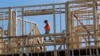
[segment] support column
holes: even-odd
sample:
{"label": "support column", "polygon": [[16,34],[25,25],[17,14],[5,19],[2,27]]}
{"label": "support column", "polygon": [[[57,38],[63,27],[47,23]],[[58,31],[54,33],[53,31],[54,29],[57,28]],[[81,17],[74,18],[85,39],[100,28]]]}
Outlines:
{"label": "support column", "polygon": [[24,14],[24,8],[22,6],[22,23],[21,21],[22,26],[21,24],[22,27],[21,32],[22,30],[21,35],[24,35],[24,17],[23,12]]}
{"label": "support column", "polygon": [[16,36],[16,11],[13,11],[10,7],[9,9],[9,19],[8,32],[8,36]]}
{"label": "support column", "polygon": [[66,29],[66,33],[69,33],[69,35],[66,35],[66,52],[65,50],[66,54],[64,55],[69,56],[70,56],[70,27],[71,29],[70,24],[70,16],[69,18],[70,14],[69,10],[70,12],[69,8],[69,4],[68,1],[65,5],[65,21],[66,25],[65,23],[66,28],[64,29]]}
{"label": "support column", "polygon": [[[98,47],[98,43],[100,43],[96,41],[98,41],[97,37],[98,39],[98,34],[97,36],[98,32],[99,26],[98,28],[99,24],[99,22],[98,18],[99,20],[97,12],[98,10],[97,0],[92,0],[93,2],[93,17],[94,21],[93,19],[94,23],[94,31],[95,37],[94,35],[95,39],[94,37],[95,41],[96,42],[94,42],[96,47]],[[96,50],[96,54],[99,55],[98,50],[97,48]]]}
{"label": "support column", "polygon": [[9,8],[9,21],[8,32],[8,36],[12,36],[12,11],[10,7]]}
{"label": "support column", "polygon": [[[8,12],[9,10],[9,19],[8,22],[9,20],[8,25],[8,36],[12,36],[12,11],[10,7],[9,6]],[[8,46],[7,50],[6,48],[7,52],[11,52],[11,47],[10,49],[11,43],[10,41],[12,40],[9,38],[8,39]]]}
{"label": "support column", "polygon": [[[22,14],[22,18],[21,16],[22,20],[21,25],[22,26],[21,29],[21,35],[24,35],[24,14],[23,16],[24,11],[24,7],[21,8]],[[25,46],[24,48],[25,44],[24,45],[25,41],[24,43],[25,39],[26,38],[22,38],[22,53],[24,53],[24,50]],[[21,55],[23,56],[23,54]],[[26,54],[27,56],[27,53]]]}
{"label": "support column", "polygon": [[16,25],[17,27],[16,22],[16,11],[12,11],[12,28],[11,26],[12,30],[11,28],[12,32],[12,36],[16,36]]}
{"label": "support column", "polygon": [[[54,29],[54,34],[56,34],[56,22],[55,11],[55,6],[53,4],[53,10],[54,10],[53,15],[53,19],[54,27],[53,25]],[[55,43],[54,47],[54,56],[57,56],[56,45]],[[56,37],[54,40],[54,43],[56,41]],[[54,37],[55,37],[55,36],[54,35]]]}

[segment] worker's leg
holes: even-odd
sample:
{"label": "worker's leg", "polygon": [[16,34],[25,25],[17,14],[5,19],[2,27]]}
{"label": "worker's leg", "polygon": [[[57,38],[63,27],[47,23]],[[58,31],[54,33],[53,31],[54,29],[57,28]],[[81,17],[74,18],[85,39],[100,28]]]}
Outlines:
{"label": "worker's leg", "polygon": [[46,36],[44,36],[44,40],[46,40]]}
{"label": "worker's leg", "polygon": [[[46,36],[44,36],[44,40],[46,40]],[[49,32],[45,31],[45,35],[46,34]]]}
{"label": "worker's leg", "polygon": [[[50,36],[48,36],[50,41],[51,40],[52,40]],[[45,33],[48,34],[49,34],[50,30]]]}
{"label": "worker's leg", "polygon": [[[48,30],[49,31],[45,31],[45,34],[49,34],[50,31]],[[50,36],[48,36],[50,41],[51,40],[52,40]],[[45,35],[44,40],[46,40],[47,35],[46,37]]]}
{"label": "worker's leg", "polygon": [[44,39],[45,40],[46,40],[45,36]]}

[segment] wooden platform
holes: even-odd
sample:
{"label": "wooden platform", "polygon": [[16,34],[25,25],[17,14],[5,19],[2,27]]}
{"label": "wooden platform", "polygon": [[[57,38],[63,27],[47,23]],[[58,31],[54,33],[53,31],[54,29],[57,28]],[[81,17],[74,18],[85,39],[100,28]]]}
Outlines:
{"label": "wooden platform", "polygon": [[[96,55],[96,48],[89,48],[85,49],[87,48],[81,48],[83,49],[78,49],[70,50],[70,56],[74,56],[72,55],[77,56],[82,55],[80,56],[90,55],[90,50],[92,55]],[[54,51],[49,51],[45,52],[35,53],[30,52],[32,53],[28,53],[29,56],[54,56]],[[61,56],[65,56],[65,50],[59,50],[61,51],[57,51],[57,55]],[[0,56],[20,56],[20,54],[16,53],[18,54],[13,54],[1,55]],[[100,48],[97,48],[97,50],[99,54],[99,56],[100,56]],[[23,53],[23,56],[27,56],[27,54],[25,53]]]}

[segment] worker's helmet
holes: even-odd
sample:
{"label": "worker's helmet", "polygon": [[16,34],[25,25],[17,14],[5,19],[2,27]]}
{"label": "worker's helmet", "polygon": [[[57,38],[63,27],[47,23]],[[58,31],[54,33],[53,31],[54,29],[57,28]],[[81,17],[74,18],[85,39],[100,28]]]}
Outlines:
{"label": "worker's helmet", "polygon": [[48,21],[49,20],[44,20],[44,23],[47,23]]}

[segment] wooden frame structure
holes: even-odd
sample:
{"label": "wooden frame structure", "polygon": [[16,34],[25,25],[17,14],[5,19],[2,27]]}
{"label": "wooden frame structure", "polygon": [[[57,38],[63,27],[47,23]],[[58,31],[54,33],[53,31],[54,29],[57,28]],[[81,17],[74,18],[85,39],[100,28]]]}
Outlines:
{"label": "wooden frame structure", "polygon": [[[66,56],[70,56],[70,50],[72,51],[76,49],[80,50],[80,49],[84,48],[85,49],[89,48],[89,50],[90,56],[92,55],[91,50],[93,47],[96,48],[96,54],[94,55],[100,55],[97,47],[100,47],[100,24],[99,15],[100,13],[98,12],[100,9],[100,0],[84,0],[78,1],[79,0],[75,1],[70,1],[65,3],[49,4],[40,5],[26,6],[14,7],[4,8],[0,8],[0,13],[5,16],[0,18],[1,21],[2,19],[2,29],[0,29],[1,39],[0,37],[0,52],[1,54],[10,53],[25,53],[26,50],[26,53],[35,52],[46,52],[46,46],[54,46],[54,56],[57,56],[57,51],[61,50],[65,50],[66,52]],[[39,29],[36,23],[32,22],[30,22],[24,19],[27,16],[45,15],[47,15],[48,14],[52,14],[53,16],[53,24],[54,22],[53,29],[53,33],[49,34],[41,34]],[[63,22],[60,21],[60,25],[59,27],[61,32],[60,33],[55,30],[58,28],[56,24],[57,24],[56,15],[59,14],[60,14],[60,20],[63,20],[62,19],[61,15],[64,14],[63,18],[64,17],[65,17],[63,21]],[[26,22],[30,23],[31,27],[30,28],[30,33],[29,33],[25,35],[24,30],[25,30],[24,26],[25,26],[24,22]],[[20,34],[21,35],[17,36],[16,31],[16,24],[17,20],[20,20]],[[50,36],[55,40],[51,41],[45,41],[48,43],[44,43],[42,38],[46,36]],[[8,20],[8,28],[6,31],[4,28],[4,20]],[[62,23],[65,24],[65,28],[62,30]],[[7,37],[3,38],[1,38],[5,35]],[[79,51],[79,55],[77,56],[81,56]],[[59,45],[59,48],[57,48],[58,46],[56,45]],[[9,40],[4,40],[4,39],[8,39]],[[61,31],[63,31],[64,29],[64,32]],[[16,45],[13,45],[14,44]]]}

